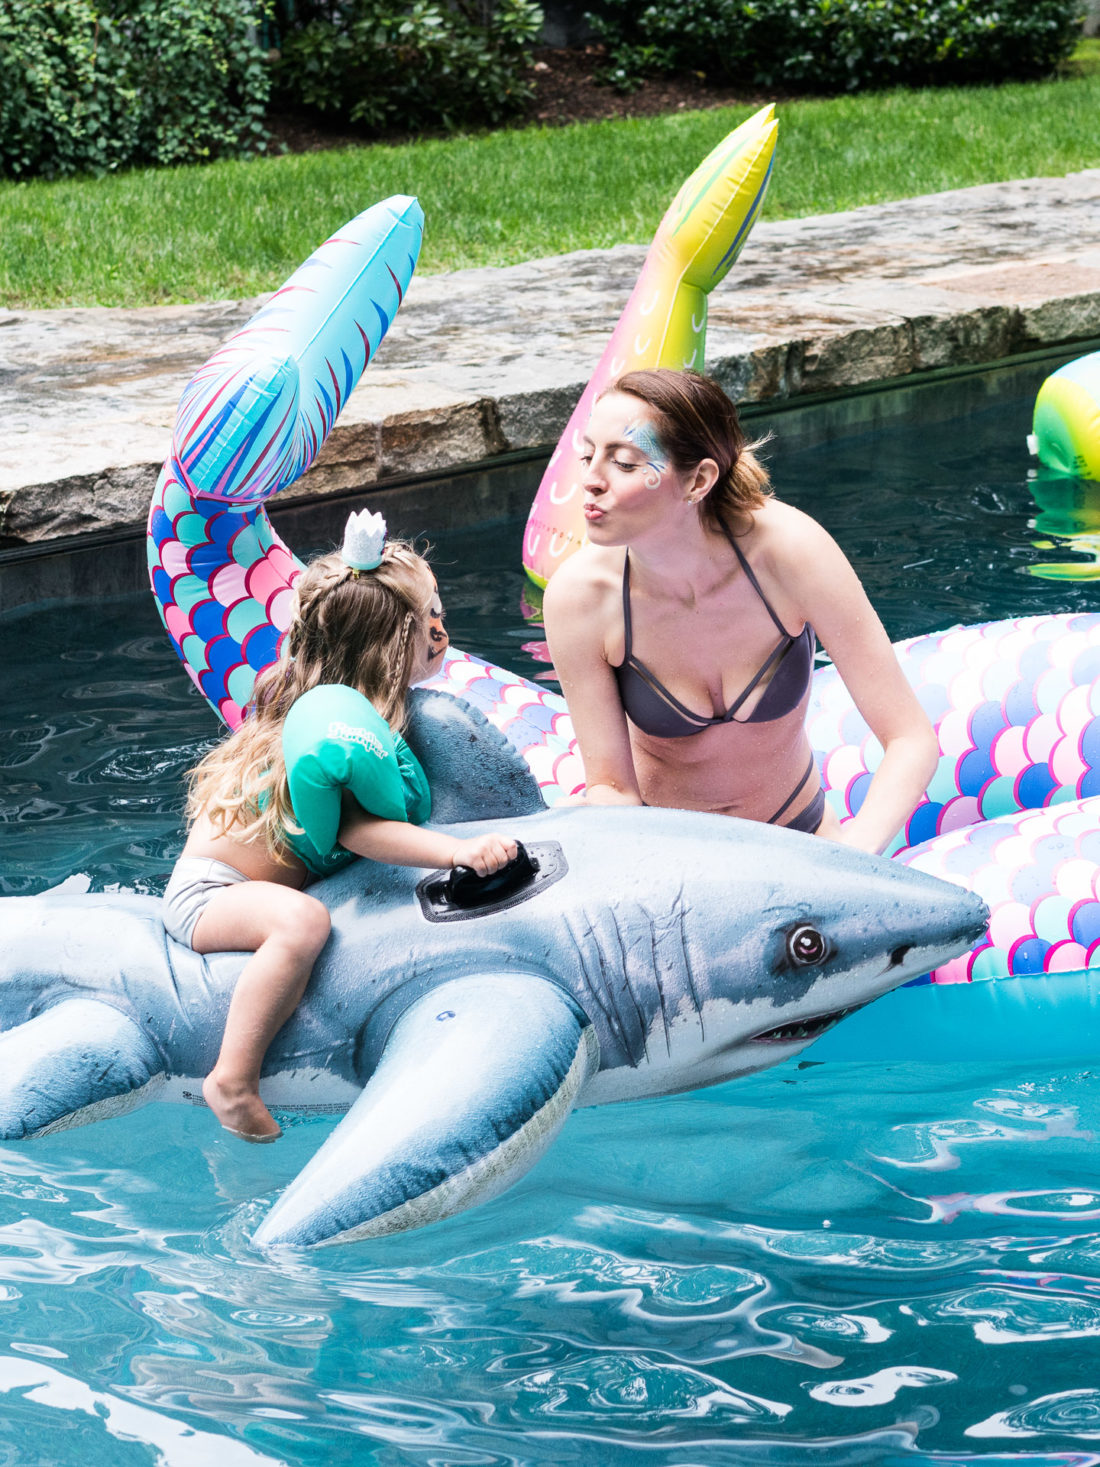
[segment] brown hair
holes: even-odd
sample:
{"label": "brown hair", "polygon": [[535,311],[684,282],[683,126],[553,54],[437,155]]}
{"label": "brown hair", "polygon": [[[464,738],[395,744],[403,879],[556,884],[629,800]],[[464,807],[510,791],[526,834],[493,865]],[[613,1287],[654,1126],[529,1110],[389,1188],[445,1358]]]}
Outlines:
{"label": "brown hair", "polygon": [[658,368],[634,370],[621,376],[606,390],[634,396],[651,407],[659,440],[677,471],[685,474],[707,457],[717,463],[719,474],[716,483],[700,505],[700,514],[714,530],[760,508],[772,493],[768,473],[753,452],[767,439],[748,441],[740,425],[734,404],[716,382],[694,371]]}
{"label": "brown hair", "polygon": [[320,684],[343,683],[363,693],[395,731],[404,726],[406,697],[417,654],[417,631],[427,626],[431,598],[425,599],[427,563],[406,541],[387,541],[379,568],[355,573],[337,552],[317,558],[302,571],[295,585],[290,623],[277,660],[257,677],[242,725],[205,755],[190,773],[187,806],[189,823],[205,813],[216,831],[246,841],[263,840],[270,854],[279,859],[286,849],[280,835],[287,829],[299,830],[290,803],[282,751],[282,725],[291,705],[305,692]]}

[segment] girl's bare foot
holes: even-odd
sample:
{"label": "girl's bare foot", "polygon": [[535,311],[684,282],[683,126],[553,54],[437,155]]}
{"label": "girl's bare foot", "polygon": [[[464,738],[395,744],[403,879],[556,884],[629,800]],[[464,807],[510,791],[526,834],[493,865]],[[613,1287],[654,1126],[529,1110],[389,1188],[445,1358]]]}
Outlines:
{"label": "girl's bare foot", "polygon": [[223,1085],[218,1079],[215,1071],[206,1077],[202,1087],[204,1099],[224,1129],[243,1140],[254,1143],[269,1143],[279,1139],[282,1133],[255,1089],[237,1084]]}

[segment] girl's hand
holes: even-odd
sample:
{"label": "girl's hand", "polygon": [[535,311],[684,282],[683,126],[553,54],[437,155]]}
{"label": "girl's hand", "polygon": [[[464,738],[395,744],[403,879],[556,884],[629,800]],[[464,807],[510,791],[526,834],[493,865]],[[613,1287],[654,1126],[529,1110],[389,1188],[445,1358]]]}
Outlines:
{"label": "girl's hand", "polygon": [[451,867],[463,866],[472,868],[479,876],[488,876],[503,868],[517,856],[517,843],[512,837],[495,834],[489,834],[471,839],[457,842],[451,857]]}

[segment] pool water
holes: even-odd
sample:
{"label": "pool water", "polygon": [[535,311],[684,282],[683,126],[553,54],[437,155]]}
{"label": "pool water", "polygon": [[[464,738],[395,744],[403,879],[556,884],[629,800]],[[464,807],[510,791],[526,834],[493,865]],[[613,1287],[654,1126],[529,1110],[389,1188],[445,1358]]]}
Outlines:
{"label": "pool water", "polygon": [[[473,1212],[409,1236],[270,1259],[253,1253],[247,1240],[266,1206],[316,1149],[333,1122],[291,1119],[277,1148],[249,1148],[222,1135],[205,1112],[166,1105],[35,1143],[0,1147],[0,1463],[219,1464],[651,1464],[1074,1463],[1100,1463],[1100,1071],[1020,1065],[814,1064],[812,1049],[802,1062],[706,1092],[577,1112],[550,1153],[512,1192]],[[895,638],[991,617],[1093,608],[1091,506],[1033,495],[1023,441],[1046,362],[753,419],[776,432],[768,451],[780,493],[820,518],[848,551]],[[146,593],[99,603],[45,605],[1,617],[7,679],[0,743],[0,892],[8,896],[58,885],[160,890],[181,843],[180,778],[218,731],[175,660]],[[520,523],[430,535],[454,642],[530,676],[551,676],[519,565]]]}

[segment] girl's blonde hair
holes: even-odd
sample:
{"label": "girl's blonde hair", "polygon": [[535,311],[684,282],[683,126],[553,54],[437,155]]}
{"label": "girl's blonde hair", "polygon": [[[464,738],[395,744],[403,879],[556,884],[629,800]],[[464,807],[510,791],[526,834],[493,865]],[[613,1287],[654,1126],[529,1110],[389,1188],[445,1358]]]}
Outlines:
{"label": "girl's blonde hair", "polygon": [[624,374],[606,390],[634,396],[651,407],[659,440],[679,473],[689,472],[705,457],[715,461],[720,474],[715,485],[699,506],[702,517],[715,531],[763,506],[772,493],[769,475],[754,453],[767,439],[748,441],[739,423],[736,407],[717,383],[694,370],[641,369]]}
{"label": "girl's blonde hair", "polygon": [[247,842],[261,841],[276,860],[285,856],[284,830],[299,831],[290,802],[281,742],[283,721],[296,698],[319,684],[343,683],[363,693],[396,732],[405,724],[407,691],[415,668],[419,636],[427,627],[431,601],[424,588],[432,583],[427,563],[408,542],[389,540],[376,570],[354,572],[337,552],[316,558],[303,570],[295,584],[290,623],[277,661],[258,676],[243,723],[190,770],[186,813],[189,824],[206,814],[216,831]]}

